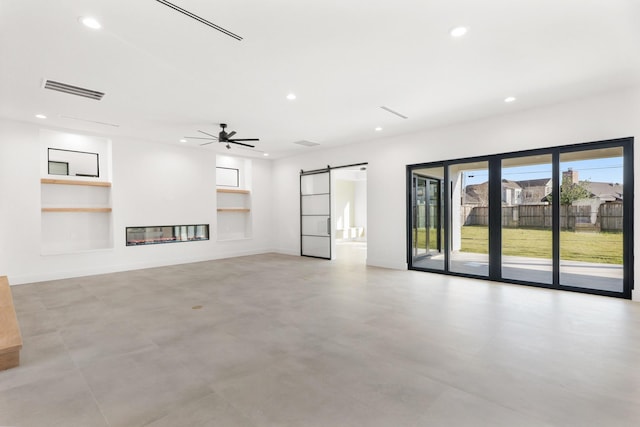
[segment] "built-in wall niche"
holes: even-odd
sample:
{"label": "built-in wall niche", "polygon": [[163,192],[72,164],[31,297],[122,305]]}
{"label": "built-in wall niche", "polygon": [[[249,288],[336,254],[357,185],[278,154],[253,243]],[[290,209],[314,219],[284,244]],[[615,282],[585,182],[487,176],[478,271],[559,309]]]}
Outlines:
{"label": "built-in wall niche", "polygon": [[113,242],[111,182],[111,141],[105,138],[54,131],[42,130],[40,136],[42,149],[41,164],[41,253],[45,255],[109,249],[113,248]]}
{"label": "built-in wall niche", "polygon": [[58,175],[84,177],[99,177],[99,154],[95,153],[61,149],[53,148],[48,148],[47,152],[48,162],[48,175]]}
{"label": "built-in wall niche", "polygon": [[41,178],[48,178],[92,180],[111,182],[111,142],[108,138],[42,129],[40,133],[41,153]]}
{"label": "built-in wall niche", "polygon": [[111,192],[111,183],[103,182],[71,180],[61,180],[46,178],[41,178],[41,250],[43,254],[54,254],[109,249],[113,247]]}
{"label": "built-in wall niche", "polygon": [[216,191],[217,213],[217,241],[237,240],[251,238],[252,232],[251,191],[252,163],[250,159],[239,158],[219,155],[216,160]]}
{"label": "built-in wall niche", "polygon": [[180,225],[158,226],[126,227],[126,246],[134,246],[197,241],[202,241],[209,240],[209,224],[200,224],[196,225]]}

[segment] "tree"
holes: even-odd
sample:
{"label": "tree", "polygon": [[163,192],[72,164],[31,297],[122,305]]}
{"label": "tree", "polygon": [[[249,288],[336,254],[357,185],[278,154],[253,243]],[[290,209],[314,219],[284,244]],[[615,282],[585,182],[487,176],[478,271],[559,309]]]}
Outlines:
{"label": "tree", "polygon": [[[562,184],[560,188],[560,205],[571,205],[575,201],[582,199],[586,199],[591,197],[591,193],[589,189],[589,181],[581,181],[577,183],[573,183],[566,179]],[[546,200],[551,204],[553,194],[546,195]]]}
{"label": "tree", "polygon": [[587,181],[581,181],[577,183],[564,182],[561,186],[560,191],[560,205],[571,205],[575,201],[582,199],[591,198],[591,193],[588,186],[589,182]]}

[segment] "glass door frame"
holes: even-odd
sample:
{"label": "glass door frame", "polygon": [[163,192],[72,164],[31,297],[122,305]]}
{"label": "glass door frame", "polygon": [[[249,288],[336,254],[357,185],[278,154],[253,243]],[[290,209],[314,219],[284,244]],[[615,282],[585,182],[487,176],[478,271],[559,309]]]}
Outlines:
{"label": "glass door frame", "polygon": [[[440,268],[431,268],[423,266],[419,267],[414,265],[415,257],[413,256],[414,246],[413,238],[414,234],[414,176],[437,181],[439,185],[439,201],[438,206],[439,216],[438,221],[439,225],[438,232],[439,247],[444,256],[444,263],[445,267],[449,265],[449,253],[450,243],[448,230],[450,222],[449,214],[450,212],[450,205],[447,201],[450,194],[448,168],[443,166],[443,162],[437,162],[412,165],[408,165],[406,171],[406,198],[407,202],[406,211],[406,230],[407,264],[409,269],[442,273],[448,272],[448,268],[444,270]],[[424,167],[429,168],[443,168],[442,178],[437,178],[413,171]]]}
{"label": "glass door frame", "polygon": [[[407,264],[409,269],[432,272],[449,275],[467,277],[517,284],[631,299],[632,291],[634,287],[634,258],[633,237],[634,229],[633,220],[634,190],[633,137],[623,138],[498,154],[408,165],[406,167],[406,232]],[[501,217],[502,213],[501,192],[502,176],[501,171],[503,159],[551,154],[552,158],[552,194],[560,194],[561,175],[560,166],[560,155],[566,153],[620,147],[623,151],[623,229],[622,233],[623,257],[623,288],[621,292],[575,287],[560,284],[560,197],[552,197],[553,280],[552,284],[502,278],[502,228]],[[450,271],[450,245],[452,221],[451,217],[452,191],[449,173],[449,165],[485,161],[489,163],[489,273],[488,277]],[[444,192],[442,196],[444,215],[444,245],[445,265],[443,270],[420,267],[413,265],[412,258],[412,177],[416,169],[444,167]]]}
{"label": "glass door frame", "polygon": [[[412,226],[417,220],[417,212],[413,210],[418,206],[416,202],[418,197],[417,192],[417,181],[422,179],[425,183],[425,226],[426,230],[425,235],[425,242],[426,256],[429,252],[431,246],[429,229],[433,222],[435,222],[436,236],[436,244],[438,252],[442,254],[443,248],[442,235],[441,231],[443,226],[442,221],[442,185],[443,179],[429,176],[417,173],[412,173]],[[435,183],[437,190],[437,202],[435,208],[435,220],[432,218],[430,205],[431,187]],[[416,245],[412,245],[413,258],[419,256],[415,253],[417,249]],[[417,242],[417,227],[412,227],[412,232]]]}
{"label": "glass door frame", "polygon": [[[331,167],[326,169],[316,170],[307,172],[301,171],[300,176],[300,255],[310,257],[331,260],[332,258],[332,237],[331,194]],[[327,179],[328,192],[326,193],[303,194],[303,188],[302,181],[305,176],[321,175],[326,173]],[[306,235],[304,231],[304,216],[327,216],[327,232],[326,236],[314,235]],[[327,213],[319,215],[306,215],[304,211],[304,205],[303,201],[304,197],[315,196],[319,196],[320,195],[327,195]],[[304,237],[313,237],[326,239],[328,247],[328,256],[313,255],[308,253],[304,253]]]}

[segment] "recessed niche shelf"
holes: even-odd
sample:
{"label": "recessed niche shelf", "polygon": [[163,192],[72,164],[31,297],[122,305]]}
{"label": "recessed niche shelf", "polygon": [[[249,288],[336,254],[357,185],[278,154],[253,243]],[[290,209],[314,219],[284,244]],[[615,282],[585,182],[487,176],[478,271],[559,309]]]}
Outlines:
{"label": "recessed niche shelf", "polygon": [[242,212],[247,213],[245,212],[250,212],[250,209],[248,208],[233,208],[229,207],[231,208],[217,208],[217,211],[220,212]]}
{"label": "recessed niche shelf", "polygon": [[98,187],[111,187],[111,182],[97,181],[73,180],[51,179],[46,178],[42,178],[41,181],[42,184],[65,185],[93,186]]}
{"label": "recessed niche shelf", "polygon": [[218,193],[222,193],[241,194],[250,194],[250,191],[248,190],[234,189],[222,189],[218,188],[217,191]]}
{"label": "recessed niche shelf", "polygon": [[43,254],[57,254],[109,249],[113,249],[112,226],[111,183],[106,181],[96,181],[86,180],[41,178],[41,250]]}
{"label": "recessed niche shelf", "polygon": [[252,194],[251,190],[252,178],[252,169],[251,160],[228,156],[219,155],[216,159],[216,219],[217,241],[229,241],[249,239],[252,237]]}
{"label": "recessed niche shelf", "polygon": [[40,250],[43,255],[73,254],[108,250],[113,250],[113,229],[111,155],[111,140],[102,137],[54,131],[43,129],[40,133],[41,152],[40,173]]}
{"label": "recessed niche shelf", "polygon": [[105,213],[112,212],[112,208],[103,207],[95,208],[85,207],[87,208],[75,207],[43,207],[41,212],[58,212],[77,213],[81,212],[98,213]]}

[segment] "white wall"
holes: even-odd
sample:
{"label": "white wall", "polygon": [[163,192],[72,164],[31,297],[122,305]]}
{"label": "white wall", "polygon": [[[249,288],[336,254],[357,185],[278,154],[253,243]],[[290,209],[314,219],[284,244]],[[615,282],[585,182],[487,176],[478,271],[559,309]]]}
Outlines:
{"label": "white wall", "polygon": [[[492,154],[594,141],[640,135],[640,88],[636,87],[598,95],[560,104],[397,137],[382,139],[325,150],[309,149],[309,154],[276,160],[274,168],[274,205],[279,207],[275,225],[277,240],[275,246],[283,253],[299,253],[299,223],[298,176],[300,169],[310,170],[326,166],[367,162],[368,194],[368,265],[406,269],[406,232],[405,167],[409,164]],[[635,219],[640,218],[639,198],[635,199]],[[635,150],[636,177],[640,172],[638,162],[639,150]],[[640,242],[636,231],[636,252]],[[636,291],[634,296],[640,299],[640,292]],[[636,271],[640,271],[636,262]]]}
{"label": "white wall", "polygon": [[342,236],[341,232],[346,228],[352,227],[354,226],[355,194],[355,185],[354,181],[350,181],[338,179],[336,180],[335,195],[335,213],[336,231],[338,231],[337,237],[341,238]]}
{"label": "white wall", "polygon": [[[332,171],[332,175],[335,175],[335,191],[332,191],[335,211],[333,212],[336,234],[336,238],[349,238],[349,235],[343,234],[343,230],[353,227],[358,227],[363,229],[366,236],[366,227],[367,223],[366,218],[367,211],[366,198],[367,187],[366,176],[366,172],[349,170],[338,170]],[[352,235],[351,238],[358,237],[362,237]]]}
{"label": "white wall", "polygon": [[[406,262],[405,168],[408,164],[491,154],[640,135],[640,87],[588,97],[565,103],[417,133],[325,150],[310,148],[308,154],[271,161],[254,158],[252,193],[253,239],[230,242],[215,242],[215,155],[213,151],[112,137],[114,249],[102,252],[48,256],[40,256],[40,178],[41,158],[39,135],[41,127],[10,121],[0,121],[0,274],[8,275],[12,283],[17,283],[225,257],[276,250],[283,253],[299,254],[299,171],[334,166],[367,162],[367,217],[368,265],[405,269]],[[128,226],[209,222],[213,227],[210,241],[134,247],[124,247],[124,228]],[[635,198],[635,219],[640,218],[640,198]],[[640,170],[637,162],[640,150],[635,151],[636,170]],[[640,242],[636,232],[636,252]],[[640,292],[636,291],[634,297],[640,300]]]}
{"label": "white wall", "polygon": [[358,181],[355,181],[354,196],[355,213],[354,216],[354,226],[358,227],[362,227],[364,230],[364,237],[366,240],[367,228],[367,182],[362,180]]}
{"label": "white wall", "polygon": [[[252,159],[252,198],[253,238],[239,241],[216,242],[216,196],[215,177],[216,155],[214,151],[193,147],[154,143],[106,135],[112,142],[112,197],[114,237],[114,248],[110,250],[60,255],[41,255],[41,219],[40,182],[43,157],[40,139],[41,127],[13,121],[0,121],[0,247],[0,275],[7,275],[13,284],[212,259],[272,251],[271,162],[261,159]],[[193,224],[210,223],[210,241],[125,247],[125,226]]]}

